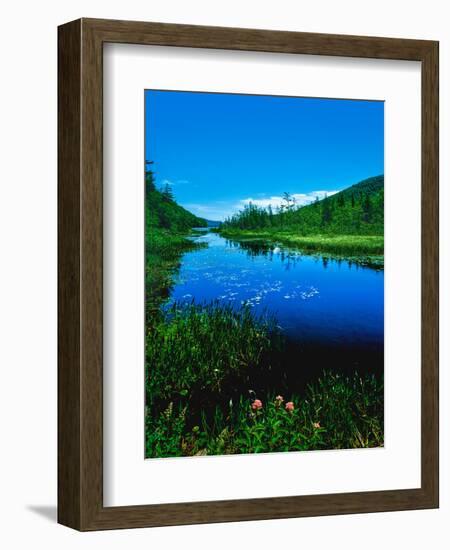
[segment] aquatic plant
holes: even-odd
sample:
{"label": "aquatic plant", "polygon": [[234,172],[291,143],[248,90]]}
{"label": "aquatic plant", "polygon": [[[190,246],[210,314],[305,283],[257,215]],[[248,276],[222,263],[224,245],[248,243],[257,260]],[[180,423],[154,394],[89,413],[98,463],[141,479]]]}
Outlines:
{"label": "aquatic plant", "polygon": [[190,406],[199,408],[216,404],[224,397],[228,399],[260,372],[268,372],[279,365],[282,354],[284,340],[273,318],[264,315],[256,317],[245,307],[237,311],[230,306],[214,302],[206,305],[184,304],[174,304],[165,312],[152,318],[147,327],[146,344],[146,387],[147,405],[155,413],[167,406],[169,402],[180,397],[189,398]]}
{"label": "aquatic plant", "polygon": [[308,387],[304,395],[293,395],[285,407],[279,406],[284,399],[267,395],[263,400],[240,396],[237,401],[230,400],[225,407],[216,406],[211,417],[202,414],[199,422],[189,426],[189,406],[171,403],[156,417],[148,415],[146,427],[146,457],[181,456],[295,451],[373,447],[383,446],[383,384],[373,376],[361,377],[356,373],[348,377],[325,371],[316,383]]}

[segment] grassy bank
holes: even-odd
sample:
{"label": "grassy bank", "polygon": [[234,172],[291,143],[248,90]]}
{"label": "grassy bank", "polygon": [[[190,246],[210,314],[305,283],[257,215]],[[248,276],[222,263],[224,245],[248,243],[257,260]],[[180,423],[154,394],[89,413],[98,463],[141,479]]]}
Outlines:
{"label": "grassy bank", "polygon": [[170,401],[188,398],[190,403],[200,408],[214,405],[222,400],[227,401],[238,386],[243,384],[250,387],[251,381],[257,372],[269,371],[273,368],[279,366],[279,358],[284,346],[283,338],[272,318],[254,317],[247,307],[235,312],[231,307],[214,302],[206,306],[193,305],[181,306],[174,304],[171,308],[154,318],[147,331],[146,350],[148,369],[146,386],[148,407],[156,412],[167,406]]}
{"label": "grassy bank", "polygon": [[251,230],[221,229],[219,231],[222,236],[231,240],[244,241],[263,241],[275,244],[283,244],[309,254],[322,253],[334,256],[349,258],[360,263],[364,263],[379,265],[383,265],[384,243],[384,236],[354,235],[313,235],[305,236],[299,235],[292,231],[262,230]]}
{"label": "grassy bank", "polygon": [[[247,309],[237,311],[214,303],[206,306],[192,305],[182,308],[176,306],[154,318],[148,328],[146,342],[147,363],[146,386],[146,457],[156,457],[243,453],[379,446],[383,444],[383,387],[374,376],[345,376],[326,372],[302,394],[293,395],[282,384],[282,365],[285,358],[286,343],[273,320],[253,317]],[[279,383],[268,392],[258,381],[274,372],[279,376]]]}
{"label": "grassy bank", "polygon": [[157,312],[162,302],[169,297],[173,283],[174,277],[180,266],[180,260],[183,253],[200,248],[202,245],[187,238],[186,232],[183,234],[170,231],[152,226],[148,226],[146,232],[146,264],[145,271],[146,293],[146,308],[147,314],[151,316]]}

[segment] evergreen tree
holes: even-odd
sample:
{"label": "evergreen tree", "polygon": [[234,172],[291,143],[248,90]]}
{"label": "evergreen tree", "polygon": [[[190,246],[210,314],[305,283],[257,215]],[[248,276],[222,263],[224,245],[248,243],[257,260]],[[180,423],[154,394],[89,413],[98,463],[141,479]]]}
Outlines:
{"label": "evergreen tree", "polygon": [[371,221],[372,215],[372,204],[369,193],[366,193],[363,202],[363,220],[368,223]]}
{"label": "evergreen tree", "polygon": [[323,225],[327,225],[331,222],[332,216],[332,212],[330,202],[330,201],[327,196],[323,201],[322,216],[322,221]]}
{"label": "evergreen tree", "polygon": [[295,206],[295,198],[288,192],[284,192],[283,195],[283,199],[285,203],[284,205],[283,205],[286,210],[289,211]]}
{"label": "evergreen tree", "polygon": [[269,203],[268,210],[268,224],[269,226],[273,226],[273,211],[271,206]]}
{"label": "evergreen tree", "polygon": [[163,198],[168,201],[173,201],[174,199],[173,193],[170,184],[167,182],[166,182],[162,191]]}
{"label": "evergreen tree", "polygon": [[145,164],[146,164],[145,175],[145,189],[146,197],[148,197],[151,192],[156,190],[156,188],[154,174],[150,167],[153,163],[153,161],[149,161],[147,160]]}
{"label": "evergreen tree", "polygon": [[146,219],[146,230],[161,229],[167,230],[174,233],[184,233],[193,227],[207,226],[206,220],[199,218],[176,203],[170,186],[167,182],[163,189],[159,190],[156,187],[155,176],[151,166],[153,161],[146,161],[145,172],[145,197]]}
{"label": "evergreen tree", "polygon": [[275,229],[289,230],[298,235],[309,235],[322,233],[329,234],[357,234],[378,235],[383,233],[384,209],[384,176],[378,176],[360,182],[330,197],[325,196],[321,201],[317,195],[313,203],[295,208],[292,195],[285,193],[280,205],[275,208],[270,206],[265,209],[252,204],[247,207],[242,211],[232,216],[221,225],[225,228],[248,229],[258,229],[268,227]]}

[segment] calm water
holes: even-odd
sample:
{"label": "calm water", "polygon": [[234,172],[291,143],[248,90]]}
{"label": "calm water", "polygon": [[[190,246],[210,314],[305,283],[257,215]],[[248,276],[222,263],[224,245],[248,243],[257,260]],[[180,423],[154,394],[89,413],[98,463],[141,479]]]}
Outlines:
{"label": "calm water", "polygon": [[345,261],[328,260],[324,258],[301,254],[285,248],[272,246],[260,246],[230,242],[216,234],[207,233],[194,239],[208,243],[208,247],[187,253],[182,257],[181,268],[172,293],[171,301],[201,303],[216,300],[239,307],[246,303],[258,314],[269,312],[275,316],[280,327],[290,339],[304,346],[331,351],[333,360],[382,368],[384,319],[384,272]]}

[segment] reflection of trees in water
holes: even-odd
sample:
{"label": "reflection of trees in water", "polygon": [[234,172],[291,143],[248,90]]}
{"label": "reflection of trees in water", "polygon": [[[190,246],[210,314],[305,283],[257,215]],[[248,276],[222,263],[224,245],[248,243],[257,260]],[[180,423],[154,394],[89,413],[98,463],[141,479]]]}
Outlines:
{"label": "reflection of trees in water", "polygon": [[168,246],[152,247],[152,240],[148,239],[146,246],[145,289],[145,306],[147,323],[150,323],[154,317],[159,315],[160,307],[164,305],[168,301],[171,296],[179,274],[184,254],[209,247],[206,242],[200,242],[186,238],[171,243],[168,235]]}
{"label": "reflection of trees in water", "polygon": [[309,254],[309,256],[313,256],[316,262],[321,262],[324,269],[327,269],[331,262],[331,265],[336,264],[340,269],[343,264],[349,269],[362,269],[365,267],[371,267],[369,266],[364,266],[360,265],[357,261],[355,261],[350,258],[343,258],[339,257],[327,256],[313,254]]}
{"label": "reflection of trees in water", "polygon": [[379,264],[370,257],[344,257],[329,255],[325,253],[316,253],[309,251],[293,251],[276,244],[265,241],[251,240],[253,241],[239,241],[226,239],[226,246],[230,248],[241,250],[248,256],[252,258],[262,256],[272,261],[274,256],[278,256],[285,265],[287,271],[302,261],[304,255],[314,258],[316,262],[321,262],[325,270],[330,264],[336,264],[340,269],[343,263],[349,269],[369,269],[377,271],[384,271],[384,266]]}
{"label": "reflection of trees in water", "polygon": [[279,257],[287,270],[291,269],[293,267],[298,263],[302,261],[302,255],[288,249],[281,248],[277,245],[264,241],[235,241],[227,239],[226,244],[229,248],[233,248],[241,250],[249,257],[252,258],[262,256],[266,258],[270,261],[273,261],[273,257],[275,256]]}

